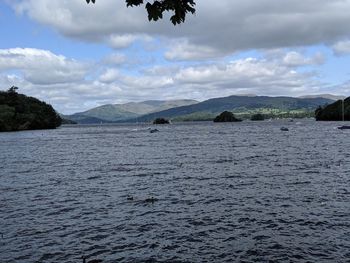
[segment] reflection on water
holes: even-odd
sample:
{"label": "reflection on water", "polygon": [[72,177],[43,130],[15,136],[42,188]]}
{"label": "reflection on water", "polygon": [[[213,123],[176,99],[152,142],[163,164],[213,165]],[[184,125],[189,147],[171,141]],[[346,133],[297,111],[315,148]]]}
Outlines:
{"label": "reflection on water", "polygon": [[[221,124],[205,123],[158,126],[160,132],[151,134],[145,126],[87,126],[63,127],[57,130],[0,133],[0,232],[4,235],[0,242],[0,262],[82,262],[82,254],[89,259],[101,259],[105,262],[269,262],[344,262],[350,258],[350,132],[335,129],[336,123],[317,123],[306,120],[301,123],[272,122]],[[289,132],[280,131],[281,126],[289,127]]]}

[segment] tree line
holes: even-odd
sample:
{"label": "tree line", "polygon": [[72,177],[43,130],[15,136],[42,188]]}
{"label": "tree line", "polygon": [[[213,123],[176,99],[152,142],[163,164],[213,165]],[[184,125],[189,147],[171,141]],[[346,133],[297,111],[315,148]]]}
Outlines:
{"label": "tree line", "polygon": [[62,124],[62,120],[58,113],[54,110],[52,106],[35,98],[24,95],[17,92],[18,88],[13,86],[6,91],[0,91],[0,131],[14,131],[25,130],[48,129],[54,129]]}

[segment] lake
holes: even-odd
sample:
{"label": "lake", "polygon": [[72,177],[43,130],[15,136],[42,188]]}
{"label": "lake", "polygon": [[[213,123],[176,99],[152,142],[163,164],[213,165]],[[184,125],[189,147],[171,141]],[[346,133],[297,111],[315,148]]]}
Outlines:
{"label": "lake", "polygon": [[[277,121],[230,123],[189,123],[158,126],[159,132],[150,133],[146,125],[64,126],[56,130],[30,131],[11,133],[0,133],[0,256],[0,262],[51,262],[80,263],[84,254],[88,260],[99,259],[108,262],[349,262],[350,250],[350,131],[342,131],[335,128],[340,123],[328,122],[317,123],[309,120],[291,122]],[[289,132],[280,131],[281,126],[289,127]]]}

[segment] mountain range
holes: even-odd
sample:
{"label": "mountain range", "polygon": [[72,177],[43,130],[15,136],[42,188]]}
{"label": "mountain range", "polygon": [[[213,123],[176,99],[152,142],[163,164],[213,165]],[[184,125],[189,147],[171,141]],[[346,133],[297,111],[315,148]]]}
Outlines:
{"label": "mountain range", "polygon": [[341,100],[345,99],[347,97],[345,96],[340,95],[326,94],[320,94],[318,95],[309,95],[298,97],[301,98],[324,98],[329,99],[334,101]]}
{"label": "mountain range", "polygon": [[182,106],[192,105],[193,104],[198,103],[198,101],[192,100],[171,100],[167,101],[161,100],[148,100],[150,101],[136,102],[132,102],[124,104],[110,104],[104,105],[82,112],[77,113],[70,115],[62,115],[63,118],[71,120],[81,124],[105,123],[120,122],[125,120],[130,119],[136,118],[143,115],[161,111]]}
{"label": "mountain range", "polygon": [[170,109],[158,112],[147,114],[137,118],[139,122],[149,122],[156,118],[161,117],[176,120],[201,120],[212,119],[217,115],[224,111],[231,111],[238,115],[251,115],[255,113],[263,113],[269,115],[278,115],[283,113],[294,112],[304,113],[308,112],[313,114],[316,108],[333,102],[334,100],[323,98],[299,98],[289,97],[247,96],[228,96],[230,97],[217,98],[211,99],[195,104]]}
{"label": "mountain range", "polygon": [[284,113],[308,113],[313,116],[314,111],[317,107],[326,105],[334,102],[337,98],[329,95],[309,96],[297,98],[293,97],[275,97],[247,95],[235,95],[230,97],[214,98],[200,102],[193,100],[183,100],[161,101],[154,100],[135,103],[134,102],[123,104],[113,104],[105,105],[91,109],[87,111],[64,116],[63,117],[83,124],[96,123],[123,122],[149,122],[160,117],[175,120],[200,120],[213,119],[215,116],[224,111],[231,111],[239,115],[250,115],[256,113],[264,113],[268,115],[278,115]]}

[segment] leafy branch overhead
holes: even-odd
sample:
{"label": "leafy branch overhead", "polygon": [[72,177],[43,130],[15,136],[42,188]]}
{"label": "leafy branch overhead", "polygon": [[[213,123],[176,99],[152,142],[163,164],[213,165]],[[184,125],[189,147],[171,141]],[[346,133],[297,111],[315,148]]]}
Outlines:
{"label": "leafy branch overhead", "polygon": [[[148,17],[149,21],[156,21],[163,18],[163,13],[166,11],[174,12],[170,19],[174,25],[179,24],[184,22],[187,14],[188,13],[195,14],[195,4],[194,0],[165,0],[153,1],[153,3],[148,1],[138,0],[125,0],[127,7],[139,6],[147,2],[145,6],[148,13]],[[89,4],[90,2],[95,3],[96,0],[85,0]]]}

